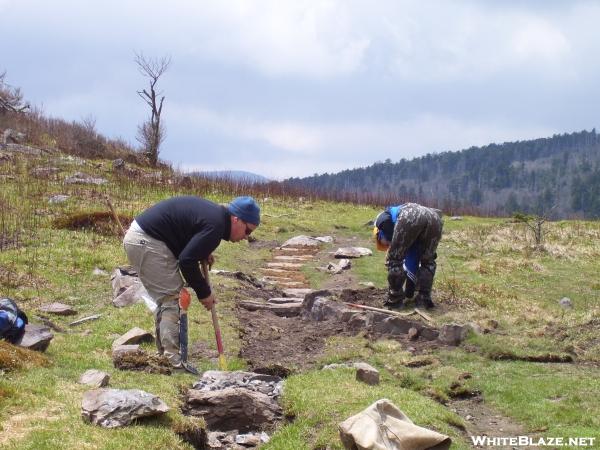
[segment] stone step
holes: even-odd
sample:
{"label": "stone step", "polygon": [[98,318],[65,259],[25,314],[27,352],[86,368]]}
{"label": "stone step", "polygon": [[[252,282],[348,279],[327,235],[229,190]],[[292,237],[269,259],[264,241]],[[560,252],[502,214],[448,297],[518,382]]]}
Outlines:
{"label": "stone step", "polygon": [[297,297],[275,297],[267,300],[267,303],[277,304],[296,303],[301,303],[303,302],[303,298]]}
{"label": "stone step", "polygon": [[269,268],[282,269],[299,269],[303,267],[303,264],[293,263],[273,262],[269,263],[267,263],[267,267]]}
{"label": "stone step", "polygon": [[309,255],[295,255],[291,256],[285,255],[281,255],[279,256],[275,256],[273,259],[277,261],[308,261],[313,259],[313,256]]}
{"label": "stone step", "polygon": [[314,292],[314,289],[304,288],[297,289],[293,288],[289,288],[291,289],[285,289],[283,290],[283,294],[290,297],[303,297],[308,294]]}
{"label": "stone step", "polygon": [[302,307],[301,304],[296,302],[290,303],[275,304],[258,301],[243,301],[238,303],[240,307],[241,307],[250,311],[255,311],[259,310],[264,311],[270,311],[279,316],[286,317],[293,317],[299,315]]}

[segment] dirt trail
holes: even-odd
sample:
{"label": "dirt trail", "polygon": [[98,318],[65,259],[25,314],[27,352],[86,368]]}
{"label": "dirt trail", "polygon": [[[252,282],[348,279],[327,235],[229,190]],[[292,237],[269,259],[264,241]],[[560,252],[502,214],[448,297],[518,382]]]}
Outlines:
{"label": "dirt trail", "polygon": [[[355,335],[357,330],[348,330],[345,323],[330,320],[318,322],[303,320],[299,317],[280,317],[268,311],[250,311],[238,309],[237,314],[242,342],[240,357],[244,358],[252,370],[282,376],[314,368],[324,354],[327,337],[344,335]],[[261,270],[274,285],[273,291],[242,288],[239,292],[244,298],[268,298],[280,296],[280,289],[310,287],[301,269],[307,262],[323,262],[322,266],[333,260],[329,251],[317,248],[297,248],[285,250],[277,246],[273,251],[273,260]],[[470,436],[486,436],[495,437],[518,436],[527,434],[523,427],[487,406],[480,396],[473,398],[452,400],[447,406],[464,419],[466,426],[464,433],[467,442],[471,443]],[[320,288],[338,290],[342,301],[378,307],[382,307],[386,296],[386,289],[364,288],[350,270],[331,276]],[[415,354],[426,354],[442,345],[437,341],[409,340],[407,335],[387,336],[398,341]],[[442,307],[433,312],[434,316],[442,316],[448,307]],[[375,340],[381,336],[365,334],[366,339]],[[350,245],[360,245],[355,240]]]}

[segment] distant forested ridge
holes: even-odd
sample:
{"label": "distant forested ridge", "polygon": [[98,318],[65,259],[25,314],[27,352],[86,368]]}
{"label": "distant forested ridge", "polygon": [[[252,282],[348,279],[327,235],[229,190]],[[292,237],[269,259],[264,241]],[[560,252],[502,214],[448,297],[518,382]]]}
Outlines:
{"label": "distant forested ridge", "polygon": [[285,180],[289,185],[322,192],[368,193],[372,195],[397,196],[399,202],[408,201],[420,201],[436,206],[451,206],[475,209],[483,213],[498,214],[510,214],[517,212],[547,214],[553,217],[577,217],[600,218],[600,137],[593,128],[590,132],[584,131],[531,140],[488,145],[483,147],[472,147],[462,151],[431,154],[410,160],[376,162],[371,166],[343,171],[335,174],[325,174]]}

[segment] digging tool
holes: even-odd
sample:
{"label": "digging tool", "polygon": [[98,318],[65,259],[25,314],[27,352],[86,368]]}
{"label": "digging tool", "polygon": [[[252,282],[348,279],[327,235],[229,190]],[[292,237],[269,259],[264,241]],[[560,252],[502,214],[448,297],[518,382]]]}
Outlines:
{"label": "digging tool", "polygon": [[[211,308],[211,313],[213,325],[215,333],[217,348],[219,356],[219,366],[220,370],[225,371],[227,370],[227,363],[225,358],[224,351],[220,329],[218,319],[216,312],[216,307],[214,303]],[[203,274],[207,283],[210,287],[209,276],[209,272],[208,265],[206,261],[202,261],[201,265]]]}
{"label": "digging tool", "polygon": [[188,290],[184,286],[180,292],[179,296],[180,316],[179,332],[180,350],[181,364],[185,370],[195,375],[199,375],[198,370],[187,362],[188,354],[188,320],[187,311],[191,302],[191,296]]}
{"label": "digging tool", "polygon": [[121,236],[125,236],[125,231],[112,204],[108,195],[105,195],[105,199],[110,210],[114,220],[118,226]]}
{"label": "digging tool", "polygon": [[378,312],[390,315],[404,317],[410,316],[415,314],[419,315],[428,321],[433,323],[433,319],[430,316],[415,308],[413,311],[401,312],[395,311],[391,311],[387,309],[373,307],[369,306],[345,302],[345,304],[351,307],[361,309]]}
{"label": "digging tool", "polygon": [[184,286],[180,292],[179,296],[180,316],[179,332],[180,348],[180,353],[181,359],[183,363],[187,363],[188,349],[188,318],[187,311],[190,305],[191,301],[191,296],[188,290]]}

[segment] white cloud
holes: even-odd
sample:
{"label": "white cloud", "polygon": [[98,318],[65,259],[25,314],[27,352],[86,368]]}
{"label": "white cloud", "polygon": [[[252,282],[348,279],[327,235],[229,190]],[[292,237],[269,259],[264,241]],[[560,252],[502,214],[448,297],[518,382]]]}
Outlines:
{"label": "white cloud", "polygon": [[[410,158],[433,152],[459,150],[473,146],[482,146],[492,142],[501,143],[506,141],[537,138],[553,134],[556,130],[541,126],[517,125],[506,123],[460,120],[449,117],[424,114],[402,121],[375,122],[371,121],[328,123],[288,122],[264,121],[233,116],[222,116],[215,112],[204,110],[185,110],[179,109],[175,119],[179,123],[188,120],[184,126],[213,133],[221,134],[228,138],[264,143],[273,148],[267,159],[253,152],[245,153],[240,149],[211,156],[211,161],[202,164],[202,170],[221,170],[229,168],[255,171],[266,176],[277,178],[308,175],[369,165],[378,160]],[[195,163],[188,157],[184,167],[197,167]],[[234,163],[231,159],[230,153],[239,153]]]}

